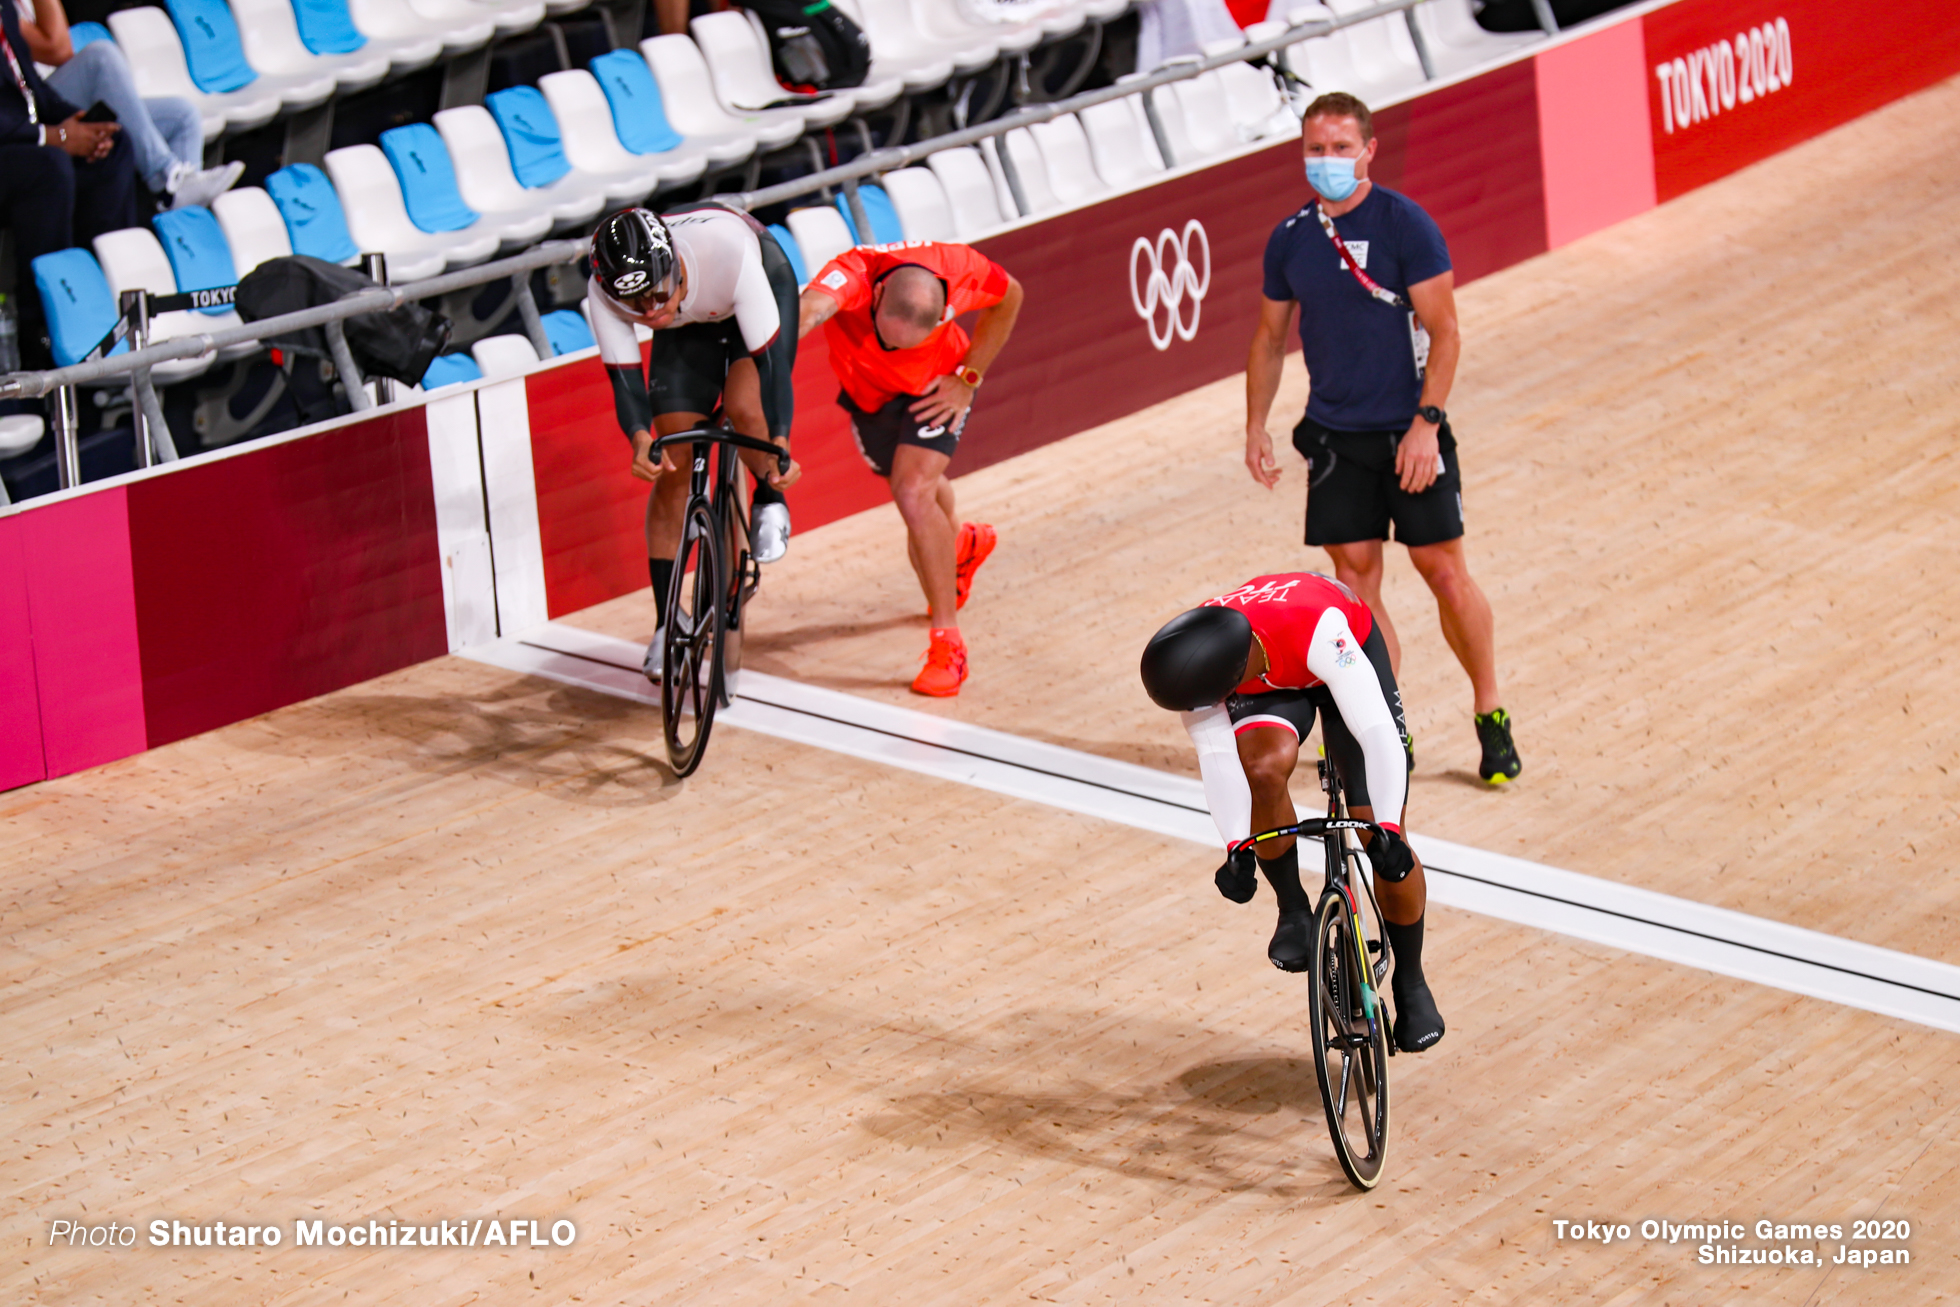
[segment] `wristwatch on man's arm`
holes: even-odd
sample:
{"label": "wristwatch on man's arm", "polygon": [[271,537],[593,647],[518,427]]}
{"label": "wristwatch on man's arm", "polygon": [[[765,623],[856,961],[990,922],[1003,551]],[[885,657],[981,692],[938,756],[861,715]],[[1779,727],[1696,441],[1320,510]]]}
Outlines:
{"label": "wristwatch on man's arm", "polygon": [[1445,410],[1435,405],[1425,405],[1418,408],[1418,416],[1424,420],[1440,427],[1445,422],[1447,415]]}
{"label": "wristwatch on man's arm", "polygon": [[953,375],[971,388],[978,389],[982,383],[984,377],[980,372],[963,364],[954,369]]}

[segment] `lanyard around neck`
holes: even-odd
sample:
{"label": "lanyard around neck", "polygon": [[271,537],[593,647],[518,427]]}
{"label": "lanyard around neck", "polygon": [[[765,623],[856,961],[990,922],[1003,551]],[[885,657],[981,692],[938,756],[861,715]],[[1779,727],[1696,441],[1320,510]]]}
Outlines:
{"label": "lanyard around neck", "polygon": [[1379,285],[1362,269],[1339,234],[1332,219],[1317,201],[1314,207],[1321,225],[1351,272],[1364,289],[1375,299],[1396,308],[1409,308],[1408,302],[1400,295]]}
{"label": "lanyard around neck", "polygon": [[0,33],[0,48],[4,48],[13,76],[25,101],[30,125],[39,126],[38,107],[35,97],[31,91],[18,58],[9,40],[5,38],[4,33]]}

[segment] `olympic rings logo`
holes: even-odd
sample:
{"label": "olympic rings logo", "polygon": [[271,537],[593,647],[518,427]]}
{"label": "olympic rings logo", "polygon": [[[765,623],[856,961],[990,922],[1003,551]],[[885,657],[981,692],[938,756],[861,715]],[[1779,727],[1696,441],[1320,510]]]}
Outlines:
{"label": "olympic rings logo", "polygon": [[[1194,338],[1199,325],[1202,301],[1208,291],[1211,273],[1208,237],[1201,223],[1194,219],[1186,223],[1181,236],[1168,228],[1160,231],[1155,241],[1139,237],[1133,244],[1130,257],[1130,286],[1134,309],[1145,322],[1153,345],[1160,352],[1168,349],[1173,336],[1188,342]],[[1182,310],[1188,296],[1191,310],[1187,324]],[[1156,319],[1161,308],[1165,318],[1161,330]]]}

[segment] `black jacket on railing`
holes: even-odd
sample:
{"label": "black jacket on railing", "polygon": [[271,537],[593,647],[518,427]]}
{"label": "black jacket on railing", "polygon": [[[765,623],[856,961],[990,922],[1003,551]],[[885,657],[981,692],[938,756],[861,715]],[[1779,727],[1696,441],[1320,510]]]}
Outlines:
{"label": "black jacket on railing", "polygon": [[[39,76],[20,24],[17,6],[10,0],[0,3],[0,25],[4,26],[5,38],[19,62],[21,72],[36,100],[41,126],[51,126],[64,122],[82,110],[70,105],[51,89]],[[4,55],[0,55],[0,144],[36,144],[38,134],[11,68],[6,66]]]}

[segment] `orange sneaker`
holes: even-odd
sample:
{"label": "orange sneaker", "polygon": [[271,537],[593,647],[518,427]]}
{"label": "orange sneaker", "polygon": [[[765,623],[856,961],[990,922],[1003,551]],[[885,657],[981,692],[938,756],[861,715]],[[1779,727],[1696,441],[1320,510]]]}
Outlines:
{"label": "orange sneaker", "polygon": [[995,528],[988,524],[963,523],[958,536],[956,559],[957,595],[956,608],[964,608],[969,597],[975,573],[996,548],[998,536]]}
{"label": "orange sneaker", "polygon": [[914,693],[937,697],[955,697],[968,674],[967,652],[960,632],[956,629],[934,629],[931,633],[931,645],[924,657],[926,665],[910,686]]}

